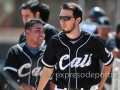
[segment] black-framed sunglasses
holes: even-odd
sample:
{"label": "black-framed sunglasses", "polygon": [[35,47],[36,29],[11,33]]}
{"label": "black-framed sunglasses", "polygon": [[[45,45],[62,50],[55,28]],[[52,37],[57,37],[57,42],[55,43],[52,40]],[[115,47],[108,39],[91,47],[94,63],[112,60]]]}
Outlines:
{"label": "black-framed sunglasses", "polygon": [[62,20],[67,21],[71,19],[71,18],[75,18],[76,17],[66,16],[58,16],[59,20],[60,20],[64,19]]}

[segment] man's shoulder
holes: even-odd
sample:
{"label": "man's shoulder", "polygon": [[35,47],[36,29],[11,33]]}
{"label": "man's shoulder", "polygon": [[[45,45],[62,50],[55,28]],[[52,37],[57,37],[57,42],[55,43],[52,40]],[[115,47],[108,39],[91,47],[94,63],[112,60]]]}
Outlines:
{"label": "man's shoulder", "polygon": [[56,34],[51,37],[52,40],[59,39],[59,33]]}
{"label": "man's shoulder", "polygon": [[25,31],[20,35],[19,42],[20,43],[22,43],[26,41]]}
{"label": "man's shoulder", "polygon": [[52,25],[47,23],[44,25],[44,29],[57,29]]}
{"label": "man's shoulder", "polygon": [[102,39],[96,34],[92,33],[93,32],[84,31],[84,38],[87,38],[88,41],[90,41],[90,43],[96,44],[100,43],[98,44],[103,43]]}
{"label": "man's shoulder", "polygon": [[93,38],[98,38],[97,34],[95,34],[91,32],[83,30],[82,29],[83,36],[89,36]]}
{"label": "man's shoulder", "polygon": [[20,36],[25,36],[25,32],[26,31],[22,32]]}
{"label": "man's shoulder", "polygon": [[60,39],[64,37],[65,34],[62,32],[60,32],[56,34],[51,37],[50,41],[54,43],[56,41],[60,41]]}
{"label": "man's shoulder", "polygon": [[18,49],[23,49],[23,48],[25,44],[26,43],[21,43],[19,44],[13,45],[11,48],[15,50]]}
{"label": "man's shoulder", "polygon": [[117,37],[113,36],[107,39],[111,41],[116,40],[116,38]]}
{"label": "man's shoulder", "polygon": [[57,34],[58,32],[58,30],[53,26],[49,24],[45,24],[44,28],[46,36],[49,36],[50,35],[49,39],[50,38],[52,37],[50,36]]}
{"label": "man's shoulder", "polygon": [[11,46],[8,52],[14,53],[13,52],[17,53],[21,51],[22,51],[22,49],[24,45],[24,43],[20,43],[22,44],[18,44]]}
{"label": "man's shoulder", "polygon": [[115,42],[116,42],[116,37],[114,36],[110,38],[109,37],[106,41],[106,44],[108,44],[112,42],[112,43]]}
{"label": "man's shoulder", "polygon": [[[94,33],[83,30],[81,30],[83,38],[84,37],[97,38],[99,38],[96,33],[95,35]],[[62,30],[61,32],[60,32],[57,34],[52,36],[52,39],[57,39],[64,38],[65,34]]]}

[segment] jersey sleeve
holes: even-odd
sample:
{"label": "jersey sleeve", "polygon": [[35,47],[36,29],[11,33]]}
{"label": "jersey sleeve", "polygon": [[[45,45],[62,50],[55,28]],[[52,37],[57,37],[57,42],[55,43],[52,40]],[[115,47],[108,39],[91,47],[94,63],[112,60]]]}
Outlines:
{"label": "jersey sleeve", "polygon": [[107,40],[105,44],[109,51],[111,51],[116,48],[117,48],[115,39],[111,38]]}
{"label": "jersey sleeve", "polygon": [[6,77],[10,77],[11,78],[7,78],[7,81],[11,82],[10,81],[10,80],[14,80],[15,82],[19,84],[17,81],[19,79],[18,76],[17,72],[18,70],[18,63],[19,63],[17,58],[17,54],[14,50],[13,48],[14,47],[10,48],[8,52],[6,57],[4,69],[5,75]]}
{"label": "jersey sleeve", "polygon": [[54,54],[55,53],[54,50],[54,42],[51,38],[46,47],[46,48],[45,52],[43,56],[42,62],[46,67],[53,68],[56,64],[56,60]]}
{"label": "jersey sleeve", "polygon": [[99,59],[104,63],[104,65],[108,66],[109,65],[112,63],[114,58],[112,53],[108,50],[102,41],[98,36],[96,41],[97,47],[97,51]]}

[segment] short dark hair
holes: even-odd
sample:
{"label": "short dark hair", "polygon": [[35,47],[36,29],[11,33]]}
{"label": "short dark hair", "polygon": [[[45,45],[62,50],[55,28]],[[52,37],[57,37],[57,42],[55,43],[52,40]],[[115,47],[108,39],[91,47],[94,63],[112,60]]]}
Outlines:
{"label": "short dark hair", "polygon": [[40,19],[34,19],[36,18],[32,19],[31,19],[26,22],[25,26],[25,30],[30,30],[34,25],[35,24],[42,24],[44,27],[45,23]]}
{"label": "short dark hair", "polygon": [[118,23],[116,27],[116,33],[117,35],[120,31],[120,23]]}
{"label": "short dark hair", "polygon": [[67,2],[69,3],[63,3],[63,6],[62,4],[61,9],[68,9],[73,11],[73,16],[76,18],[80,17],[81,19],[80,23],[82,20],[82,9],[79,5],[72,2]]}
{"label": "short dark hair", "polygon": [[35,16],[36,12],[40,12],[40,17],[44,22],[48,22],[50,12],[49,7],[47,4],[43,3],[41,3],[37,0],[28,0],[28,1],[22,4],[20,8],[21,9],[30,9],[30,10]]}
{"label": "short dark hair", "polygon": [[50,11],[50,9],[48,5],[44,3],[40,3],[40,9],[39,7],[40,15],[41,19],[45,22],[48,22]]}

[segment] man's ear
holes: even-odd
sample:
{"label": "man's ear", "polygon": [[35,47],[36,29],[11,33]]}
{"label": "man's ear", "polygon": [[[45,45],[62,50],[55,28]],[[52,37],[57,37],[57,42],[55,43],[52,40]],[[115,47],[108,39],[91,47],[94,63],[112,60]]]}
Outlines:
{"label": "man's ear", "polygon": [[29,32],[29,30],[25,30],[25,34],[28,35],[29,35],[30,30]]}
{"label": "man's ear", "polygon": [[40,12],[36,12],[35,17],[35,18],[39,19],[40,17]]}
{"label": "man's ear", "polygon": [[79,16],[76,20],[78,24],[80,24],[78,23],[82,20],[81,19]]}

